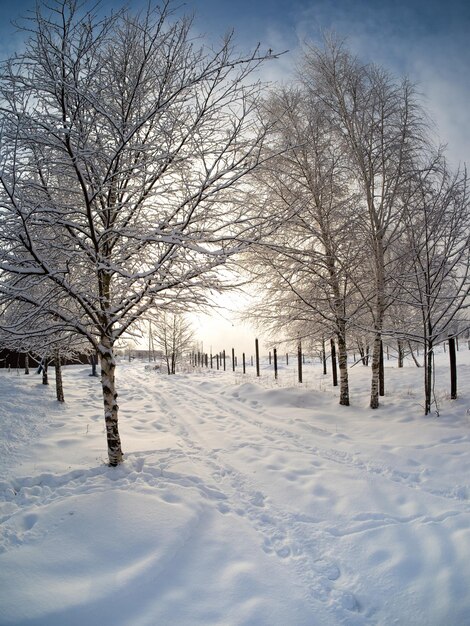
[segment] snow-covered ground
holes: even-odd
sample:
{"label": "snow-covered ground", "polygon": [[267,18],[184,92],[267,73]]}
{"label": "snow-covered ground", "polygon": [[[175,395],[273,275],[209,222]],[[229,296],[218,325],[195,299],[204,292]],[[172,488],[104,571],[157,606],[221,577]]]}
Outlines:
{"label": "snow-covered ground", "polygon": [[370,371],[360,365],[351,369],[353,407],[340,407],[329,379],[322,376],[319,365],[306,366],[304,387],[295,384],[295,367],[281,369],[277,385],[266,368],[260,382],[250,373],[197,372],[170,377],[145,369],[145,363],[120,363],[118,374],[121,432],[126,461],[120,468],[107,468],[99,380],[89,376],[89,369],[77,365],[64,370],[66,406],[56,403],[53,386],[43,387],[39,378],[0,370],[0,625],[97,626],[108,624],[134,626],[312,626],[343,625],[466,626],[470,620],[470,351],[462,348],[458,354],[459,400],[449,401],[447,355],[438,357],[437,393],[441,404],[440,416],[422,416],[421,369],[386,367],[387,392],[380,410],[370,411],[367,400]]}

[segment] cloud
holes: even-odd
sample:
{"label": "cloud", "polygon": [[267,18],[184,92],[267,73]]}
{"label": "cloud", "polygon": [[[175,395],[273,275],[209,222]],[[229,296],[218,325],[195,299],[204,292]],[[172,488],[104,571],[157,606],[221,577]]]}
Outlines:
{"label": "cloud", "polygon": [[423,103],[437,125],[437,135],[440,142],[448,144],[448,155],[454,164],[470,159],[470,76],[468,70],[470,63],[470,48],[468,44],[468,34],[470,23],[470,5],[459,0],[449,0],[445,3],[419,0],[406,3],[402,0],[392,3],[374,3],[363,0],[337,0],[333,6],[331,2],[320,0],[312,5],[307,6],[299,13],[296,25],[297,38],[301,42],[307,40],[319,41],[323,30],[332,30],[342,37],[346,37],[348,47],[364,61],[377,63],[390,71],[398,77],[406,75],[416,84],[423,97]]}

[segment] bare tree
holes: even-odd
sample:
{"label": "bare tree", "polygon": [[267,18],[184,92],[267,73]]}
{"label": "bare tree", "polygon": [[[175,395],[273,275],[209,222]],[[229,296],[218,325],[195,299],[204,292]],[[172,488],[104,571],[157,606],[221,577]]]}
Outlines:
{"label": "bare tree", "polygon": [[354,302],[351,292],[353,286],[348,277],[361,263],[362,248],[351,244],[351,231],[354,227],[353,195],[347,183],[347,165],[342,147],[336,139],[328,108],[316,99],[310,99],[308,91],[301,86],[277,89],[264,104],[262,112],[269,121],[277,120],[266,149],[276,154],[259,173],[260,187],[270,211],[275,215],[279,225],[272,237],[264,239],[257,248],[252,273],[257,273],[264,303],[257,306],[258,316],[278,332],[282,326],[285,332],[299,336],[320,339],[323,334],[337,338],[340,375],[340,404],[349,405],[346,336],[349,319],[354,316]]}
{"label": "bare tree", "polygon": [[[62,364],[63,360],[90,353],[91,345],[84,336],[76,333],[73,328],[67,328],[60,319],[54,318],[46,312],[35,306],[17,299],[9,302],[4,302],[0,316],[0,345],[16,351],[26,353],[29,362],[29,355],[37,357],[43,377],[43,384],[48,384],[48,364],[54,362],[56,385],[56,397],[59,402],[65,401],[62,377]],[[29,293],[34,292],[34,285],[29,284]]]}
{"label": "bare tree", "polygon": [[432,164],[418,172],[410,183],[407,210],[404,215],[406,222],[405,245],[409,252],[409,272],[400,278],[400,288],[402,292],[402,301],[419,313],[420,331],[410,328],[404,329],[407,337],[422,344],[424,348],[424,378],[425,414],[430,413],[433,404],[434,372],[434,350],[436,343],[457,334],[460,320],[469,304],[470,284],[470,206],[468,194],[468,181],[466,171],[451,172],[442,155],[438,154]]}
{"label": "bare tree", "polygon": [[164,311],[154,320],[153,329],[153,336],[157,345],[161,350],[167,366],[167,370],[168,374],[175,374],[177,364],[180,363],[185,349],[187,349],[193,340],[194,336],[193,330],[190,324],[181,313],[174,313]]}
{"label": "bare tree", "polygon": [[303,69],[304,83],[308,86],[311,96],[328,108],[330,116],[349,162],[350,180],[361,197],[356,209],[361,218],[362,232],[354,234],[361,237],[370,257],[370,279],[363,294],[363,301],[369,306],[373,336],[371,395],[370,402],[371,409],[379,406],[379,378],[381,338],[387,306],[394,300],[389,292],[391,268],[396,268],[396,260],[393,256],[393,243],[400,235],[404,208],[402,190],[413,171],[417,155],[425,145],[425,116],[417,101],[413,88],[407,80],[398,83],[379,67],[362,63],[346,50],[343,44],[330,38],[323,49],[312,46],[307,47]]}
{"label": "bare tree", "polygon": [[[24,290],[21,299],[41,308],[88,338],[100,357],[109,464],[118,465],[123,458],[118,427],[118,407],[116,399],[114,345],[148,309],[170,300],[189,303],[203,296],[205,287],[221,287],[215,269],[259,236],[260,216],[246,214],[244,180],[258,166],[265,130],[252,115],[261,87],[249,77],[262,60],[257,51],[244,57],[235,52],[229,36],[218,49],[197,48],[188,19],[174,17],[169,2],[138,16],[122,9],[104,19],[74,0],[54,0],[51,5],[39,4],[32,22],[28,24],[29,39],[21,53],[4,63],[1,70],[0,168],[1,206],[0,236],[3,240],[0,267],[9,276],[33,276],[45,285],[41,302]],[[57,303],[57,294],[65,296],[81,310],[78,318]],[[2,281],[0,288],[10,298],[10,280]]]}

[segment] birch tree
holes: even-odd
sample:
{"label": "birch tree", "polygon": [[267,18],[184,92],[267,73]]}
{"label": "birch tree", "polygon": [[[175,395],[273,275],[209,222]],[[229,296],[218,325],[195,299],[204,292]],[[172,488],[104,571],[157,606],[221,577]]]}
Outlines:
{"label": "birch tree", "polygon": [[[65,326],[61,320],[53,317],[41,308],[22,301],[20,296],[7,302],[0,296],[1,307],[0,320],[0,345],[15,351],[25,353],[29,362],[29,355],[35,355],[37,363],[41,365],[43,376],[43,384],[48,384],[48,364],[54,363],[56,386],[56,397],[59,402],[65,402],[62,376],[62,362],[66,359],[74,358],[80,355],[88,354],[91,350],[91,346],[84,336],[76,333],[73,328]],[[19,294],[27,287],[23,284],[18,293],[18,283],[16,279],[10,286],[11,290]],[[32,294],[35,290],[35,285],[28,279],[28,293]]]}
{"label": "birch tree", "polygon": [[277,122],[269,138],[268,150],[276,154],[260,172],[259,179],[270,211],[276,216],[279,226],[272,238],[265,238],[256,249],[256,262],[252,269],[258,273],[260,287],[263,292],[264,304],[257,306],[258,314],[270,326],[287,328],[304,337],[309,334],[319,339],[323,334],[337,338],[340,375],[340,404],[349,406],[346,333],[350,318],[354,316],[354,303],[351,292],[353,286],[348,277],[360,264],[362,249],[355,245],[351,245],[350,234],[354,228],[353,195],[347,184],[347,165],[342,148],[336,140],[328,109],[315,99],[311,100],[308,92],[300,86],[275,90],[264,104],[262,111],[264,116]]}
{"label": "birch tree", "polygon": [[[75,0],[55,0],[50,4],[39,4],[27,29],[29,37],[23,50],[1,66],[0,173],[0,235],[3,241],[0,268],[10,276],[32,275],[48,286],[40,301],[24,290],[22,300],[43,309],[88,338],[100,357],[109,464],[113,466],[124,460],[119,433],[114,351],[115,342],[150,308],[171,300],[190,303],[194,297],[202,298],[205,287],[220,288],[216,269],[259,236],[261,215],[247,214],[244,199],[247,179],[259,163],[265,131],[252,114],[261,88],[251,75],[263,59],[257,50],[245,56],[238,54],[229,35],[216,50],[203,45],[193,38],[190,19],[175,17],[168,1],[138,16],[122,9],[105,18]],[[81,309],[78,318],[56,302],[59,293]],[[9,296],[10,282],[2,281],[0,289]]]}
{"label": "birch tree", "polygon": [[162,311],[153,322],[153,337],[156,341],[157,347],[161,350],[167,366],[168,375],[176,373],[176,365],[181,362],[184,350],[187,350],[193,340],[194,333],[190,323],[184,317],[182,313]]}
{"label": "birch tree", "polygon": [[381,338],[387,306],[392,302],[389,278],[396,263],[393,257],[393,244],[400,235],[404,208],[402,190],[412,174],[418,155],[426,146],[425,113],[419,105],[412,85],[406,80],[396,81],[381,68],[360,62],[339,42],[329,39],[323,48],[307,46],[303,68],[303,79],[312,97],[328,108],[330,117],[348,159],[351,180],[361,197],[356,209],[362,220],[362,238],[370,257],[370,288],[364,294],[364,301],[369,307],[372,318],[371,330],[373,334],[372,371],[370,406],[376,409],[379,405],[379,378]]}
{"label": "birch tree", "polygon": [[426,415],[430,413],[433,405],[434,371],[434,350],[436,343],[455,335],[469,303],[470,287],[470,205],[466,170],[454,172],[450,170],[443,156],[439,154],[431,166],[421,169],[410,183],[409,196],[407,201],[405,246],[409,251],[409,272],[400,278],[400,288],[402,292],[402,301],[417,312],[420,320],[420,332],[411,332],[409,327],[403,331],[409,338],[422,344],[424,348],[424,406]]}

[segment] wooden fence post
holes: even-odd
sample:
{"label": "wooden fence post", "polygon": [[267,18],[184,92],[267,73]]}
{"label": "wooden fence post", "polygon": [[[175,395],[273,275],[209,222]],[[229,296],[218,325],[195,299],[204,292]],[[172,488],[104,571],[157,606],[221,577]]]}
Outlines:
{"label": "wooden fence post", "polygon": [[301,343],[299,340],[298,347],[298,382],[302,384],[302,350]]}
{"label": "wooden fence post", "polygon": [[451,385],[451,399],[457,399],[457,377],[456,356],[455,337],[449,337],[449,355],[450,363]]}
{"label": "wooden fence post", "polygon": [[333,386],[337,386],[338,384],[337,371],[336,350],[335,346],[335,342],[333,338],[330,339],[331,351],[331,356],[332,372]]}
{"label": "wooden fence post", "polygon": [[398,357],[398,368],[403,368],[404,362],[404,346],[403,341],[400,337],[397,341]]}

